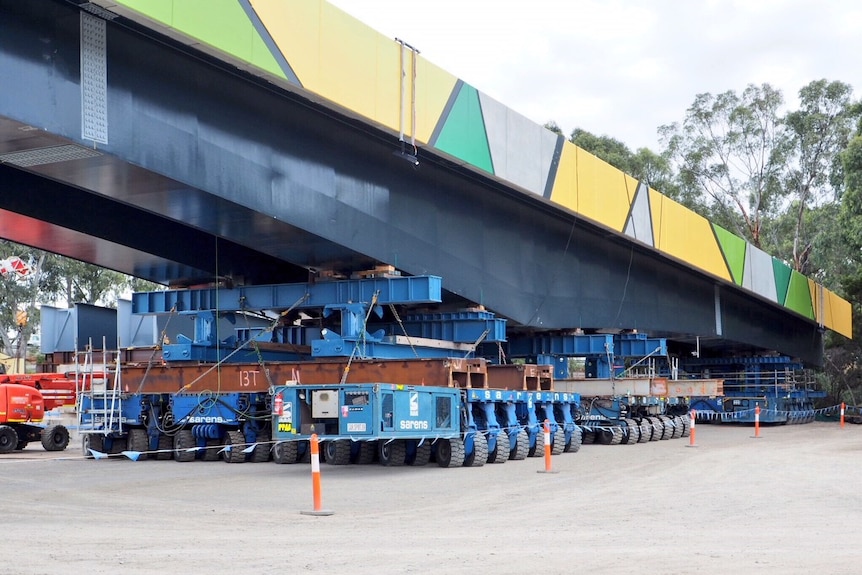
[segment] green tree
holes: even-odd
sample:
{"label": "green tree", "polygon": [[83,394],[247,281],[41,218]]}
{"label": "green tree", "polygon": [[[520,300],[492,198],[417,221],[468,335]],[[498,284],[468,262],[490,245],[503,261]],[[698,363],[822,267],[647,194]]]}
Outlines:
{"label": "green tree", "polygon": [[0,257],[5,258],[16,256],[30,263],[31,273],[24,277],[13,274],[0,277],[0,343],[7,354],[14,357],[22,357],[29,337],[38,330],[40,320],[39,305],[62,301],[71,306],[78,302],[114,307],[121,295],[129,291],[149,291],[159,289],[160,285],[92,265],[0,239]]}
{"label": "green tree", "polygon": [[731,90],[717,95],[699,94],[687,112],[682,124],[675,123],[658,128],[665,152],[676,164],[680,186],[697,191],[704,199],[705,216],[749,241],[757,247],[763,247],[763,221],[772,216],[780,206],[787,193],[782,185],[789,151],[789,141],[782,131],[778,113],[783,103],[781,92],[767,84],[761,86],[749,85],[740,95]]}
{"label": "green tree", "polygon": [[800,108],[786,115],[783,121],[790,144],[788,163],[784,188],[793,200],[787,212],[793,216],[792,245],[788,256],[795,270],[808,274],[815,272],[809,261],[817,236],[829,229],[828,220],[824,221],[811,212],[831,203],[837,203],[844,185],[843,173],[840,154],[848,145],[856,121],[859,117],[860,109],[852,100],[852,88],[848,84],[819,80],[810,83],[799,91]]}

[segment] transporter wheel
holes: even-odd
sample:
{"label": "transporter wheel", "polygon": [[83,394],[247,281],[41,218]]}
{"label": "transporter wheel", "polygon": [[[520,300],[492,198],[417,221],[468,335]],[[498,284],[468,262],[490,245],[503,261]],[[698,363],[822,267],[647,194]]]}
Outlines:
{"label": "transporter wheel", "polygon": [[128,442],[129,450],[143,453],[149,451],[149,441],[147,433],[145,429],[136,429],[138,428],[129,430]]}
{"label": "transporter wheel", "polygon": [[173,437],[173,457],[176,462],[190,462],[195,460],[196,450],[192,449],[196,447],[196,442],[191,430],[187,429],[182,429]]}
{"label": "transporter wheel", "polygon": [[567,442],[566,443],[565,432],[561,423],[553,434],[552,439],[552,455],[557,455],[562,454],[565,450]]}
{"label": "transporter wheel", "polygon": [[649,442],[652,434],[652,429],[651,424],[647,418],[642,418],[639,423],[639,434],[638,443],[644,443]]}
{"label": "transporter wheel", "polygon": [[658,441],[660,438],[663,431],[663,425],[657,418],[653,417],[647,417],[643,420],[648,423],[648,430],[647,435],[648,441]]}
{"label": "transporter wheel", "polygon": [[6,425],[0,425],[0,453],[9,453],[13,451],[17,445],[19,441],[17,433],[14,428]]}
{"label": "transporter wheel", "polygon": [[85,457],[94,458],[90,450],[100,452],[104,452],[104,436],[97,434],[85,434],[82,438],[82,453]]}
{"label": "transporter wheel", "polygon": [[530,449],[529,442],[529,436],[526,430],[520,429],[518,432],[516,440],[516,447],[510,450],[509,460],[523,460],[527,458]]}
{"label": "transporter wheel", "polygon": [[575,426],[572,435],[571,439],[566,445],[565,451],[568,452],[574,453],[579,451],[581,447],[582,443],[582,431],[579,426]]}
{"label": "transporter wheel", "polygon": [[244,463],[246,454],[243,451],[246,442],[242,432],[238,430],[231,430],[226,433],[225,446],[231,449],[225,449],[222,454],[223,460],[227,463]]}
{"label": "transporter wheel", "polygon": [[482,433],[477,431],[473,435],[473,450],[471,454],[465,456],[463,465],[466,467],[480,467],[484,465],[488,458],[488,445],[486,436]]}
{"label": "transporter wheel", "polygon": [[128,449],[128,441],[126,437],[112,437],[111,440],[111,446],[108,450],[108,454],[119,454]]}
{"label": "transporter wheel", "polygon": [[428,440],[424,440],[421,445],[417,445],[415,455],[412,462],[409,464],[412,466],[424,466],[429,463],[431,455],[431,442]]}
{"label": "transporter wheel", "polygon": [[541,430],[536,434],[535,445],[528,450],[528,457],[544,457],[544,447],[545,445],[544,432]]}
{"label": "transporter wheel", "polygon": [[497,435],[495,443],[495,447],[493,450],[489,450],[487,461],[489,463],[496,463],[500,464],[505,463],[508,459],[508,453],[510,449],[510,441],[508,435],[505,430],[500,430]]}
{"label": "transporter wheel", "polygon": [[202,459],[205,461],[214,461],[218,460],[220,456],[220,452],[223,446],[222,440],[218,439],[208,439],[206,442],[206,448],[204,451]]}
{"label": "transporter wheel", "polygon": [[660,440],[668,440],[672,438],[673,432],[673,423],[670,417],[665,415],[661,415],[657,417],[661,421],[663,428],[663,432]]}
{"label": "transporter wheel", "polygon": [[290,441],[288,442],[279,442],[272,446],[272,460],[278,464],[292,464],[297,463],[298,451],[298,442]]}
{"label": "transporter wheel", "polygon": [[359,451],[356,463],[362,465],[367,465],[373,463],[377,454],[377,446],[376,441],[362,441],[359,446]]}
{"label": "transporter wheel", "polygon": [[158,450],[153,456],[158,460],[169,460],[173,458],[173,450],[174,438],[164,433],[159,433],[158,438]]}
{"label": "transporter wheel", "polygon": [[595,428],[583,428],[582,444],[592,444],[596,443],[597,433],[599,431]]}
{"label": "transporter wheel", "polygon": [[68,429],[62,425],[55,425],[42,430],[40,436],[41,444],[46,451],[61,451],[65,450],[69,443],[70,439],[70,435]]}
{"label": "transporter wheel", "polygon": [[269,430],[265,430],[258,433],[257,442],[252,452],[251,461],[255,463],[268,462],[272,455],[271,448],[271,433]]}
{"label": "transporter wheel", "polygon": [[639,439],[640,432],[640,428],[634,420],[630,419],[624,419],[625,427],[623,435],[623,439],[622,443],[629,445],[637,443]]}
{"label": "transporter wheel", "polygon": [[691,429],[691,422],[690,417],[687,413],[686,415],[680,416],[680,421],[681,419],[683,429],[681,437],[689,437]]}
{"label": "transporter wheel", "polygon": [[333,440],[324,442],[324,454],[326,463],[333,465],[346,465],[350,463],[351,447],[351,440]]}
{"label": "transporter wheel", "polygon": [[403,440],[393,440],[389,441],[383,440],[378,440],[378,455],[380,463],[385,466],[404,466],[406,459],[406,445]]}
{"label": "transporter wheel", "polygon": [[16,444],[15,450],[20,450],[18,451],[25,449],[29,442],[25,441],[18,441],[17,446]]}
{"label": "transporter wheel", "polygon": [[613,440],[613,427],[608,427],[602,426],[594,430],[595,443],[603,445],[611,445]]}
{"label": "transporter wheel", "polygon": [[673,426],[672,439],[676,439],[682,437],[684,429],[682,421],[683,418],[679,416],[673,416],[672,419]]}
{"label": "transporter wheel", "polygon": [[460,467],[464,464],[465,453],[463,440],[460,438],[440,439],[435,442],[435,455],[438,466],[445,468]]}

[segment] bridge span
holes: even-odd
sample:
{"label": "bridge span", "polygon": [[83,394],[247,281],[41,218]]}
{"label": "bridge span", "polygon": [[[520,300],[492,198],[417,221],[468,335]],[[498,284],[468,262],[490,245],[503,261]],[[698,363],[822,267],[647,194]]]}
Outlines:
{"label": "bridge span", "polygon": [[447,305],[480,304],[507,319],[511,330],[636,330],[672,340],[683,352],[698,343],[706,352],[776,352],[820,363],[824,329],[852,337],[850,304],[776,259],[534,123],[428,61],[406,42],[384,37],[322,0],[96,0],[0,1],[0,237],[176,287],[218,281],[249,285],[300,281],[390,265],[405,274],[441,276]]}

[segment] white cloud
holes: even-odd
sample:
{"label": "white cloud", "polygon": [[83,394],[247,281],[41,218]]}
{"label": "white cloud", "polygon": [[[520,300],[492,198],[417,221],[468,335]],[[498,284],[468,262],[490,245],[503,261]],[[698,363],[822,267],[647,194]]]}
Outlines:
{"label": "white cloud", "polygon": [[329,0],[334,4],[387,36],[402,38],[418,48],[424,57],[539,124],[554,119],[566,133],[577,127],[622,140],[631,148],[646,146],[658,151],[657,127],[682,120],[697,93],[743,90],[746,85],[768,83],[780,89],[789,105],[795,106],[797,92],[811,81],[826,78],[862,88],[862,69],[856,61],[862,42],[857,24],[862,20],[862,7],[854,0],[819,2],[812,0],[651,0],[647,3],[621,0],[537,0],[531,3],[512,0]]}

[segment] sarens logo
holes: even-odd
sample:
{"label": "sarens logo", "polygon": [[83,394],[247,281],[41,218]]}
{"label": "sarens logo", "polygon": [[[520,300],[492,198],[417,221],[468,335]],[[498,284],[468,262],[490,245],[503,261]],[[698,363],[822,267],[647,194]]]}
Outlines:
{"label": "sarens logo", "polygon": [[407,420],[403,420],[399,422],[399,429],[404,430],[427,430],[431,428],[428,421]]}
{"label": "sarens logo", "polygon": [[191,416],[187,419],[188,423],[227,423],[227,420],[220,416]]}

